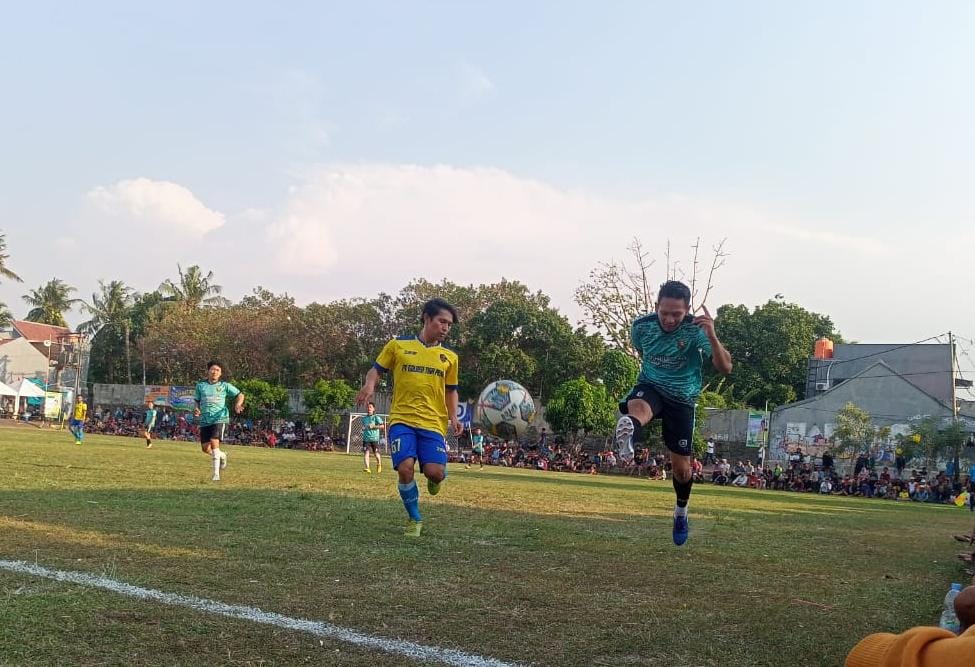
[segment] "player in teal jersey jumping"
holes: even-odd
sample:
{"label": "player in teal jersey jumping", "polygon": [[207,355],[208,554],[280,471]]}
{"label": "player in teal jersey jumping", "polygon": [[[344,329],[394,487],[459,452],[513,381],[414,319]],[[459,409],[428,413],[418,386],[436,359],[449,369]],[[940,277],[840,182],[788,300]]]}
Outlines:
{"label": "player in teal jersey jumping", "polygon": [[223,365],[217,361],[210,361],[207,365],[208,378],[204,381],[198,382],[195,389],[196,408],[193,415],[199,419],[201,450],[212,457],[213,473],[212,481],[220,481],[220,471],[227,466],[227,454],[220,451],[220,444],[230,420],[227,402],[228,398],[236,398],[234,406],[235,415],[242,413],[244,402],[244,394],[233,385],[220,379],[223,373]]}
{"label": "player in teal jersey jumping", "polygon": [[732,358],[720,342],[715,332],[713,319],[705,307],[702,315],[695,317],[690,314],[691,293],[686,285],[678,281],[668,281],[661,286],[655,313],[634,320],[631,333],[632,342],[642,360],[641,369],[636,385],[619,406],[622,417],[618,420],[615,432],[615,442],[621,457],[628,461],[634,457],[633,436],[654,418],[661,418],[664,443],[671,453],[676,504],[674,515],[673,540],[676,545],[685,544],[689,532],[687,509],[692,486],[691,460],[693,453],[693,436],[696,402],[702,388],[704,358],[710,358],[715,369],[725,375],[732,371]]}

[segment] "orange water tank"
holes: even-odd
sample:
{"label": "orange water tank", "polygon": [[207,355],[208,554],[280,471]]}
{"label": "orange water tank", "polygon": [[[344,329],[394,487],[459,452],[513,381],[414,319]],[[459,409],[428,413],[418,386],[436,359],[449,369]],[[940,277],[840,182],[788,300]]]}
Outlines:
{"label": "orange water tank", "polygon": [[832,340],[825,337],[823,337],[815,341],[814,358],[819,359],[833,359],[833,353],[834,345]]}

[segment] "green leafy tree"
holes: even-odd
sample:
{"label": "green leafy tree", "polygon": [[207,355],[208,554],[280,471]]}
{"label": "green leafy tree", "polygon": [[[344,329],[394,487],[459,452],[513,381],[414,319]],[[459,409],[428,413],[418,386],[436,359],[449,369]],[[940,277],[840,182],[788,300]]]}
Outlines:
{"label": "green leafy tree", "polygon": [[344,379],[325,380],[317,380],[312,388],[304,392],[304,400],[307,411],[309,422],[313,424],[328,424],[333,427],[338,425],[340,418],[340,411],[351,408],[356,391]]}
{"label": "green leafy tree", "polygon": [[852,403],[848,403],[836,413],[836,426],[834,432],[836,443],[834,450],[852,457],[867,451],[878,437],[878,429],[873,423],[871,415],[865,410]]}
{"label": "green leafy tree", "polygon": [[69,296],[77,290],[59,279],[55,278],[39,288],[33,289],[22,298],[31,308],[25,320],[57,326],[68,327],[64,315],[82,300]]}
{"label": "green leafy tree", "polygon": [[[716,332],[734,360],[734,368],[729,377],[736,399],[755,407],[764,407],[765,401],[774,406],[794,401],[804,394],[809,360],[816,340],[824,335],[838,342],[842,342],[829,316],[808,311],[795,304],[785,303],[780,300],[771,300],[751,311],[744,305],[725,305],[718,309],[716,320]],[[709,371],[708,379],[717,377],[713,371]]]}
{"label": "green leafy tree", "polygon": [[728,255],[724,250],[724,239],[713,246],[709,270],[702,258],[701,242],[699,238],[690,246],[691,254],[685,263],[672,254],[669,240],[660,251],[664,263],[658,264],[651,251],[646,249],[640,240],[635,238],[627,249],[629,254],[627,259],[602,262],[591,271],[588,277],[575,291],[574,300],[583,310],[586,323],[594,327],[612,346],[623,350],[636,358],[637,354],[630,339],[631,324],[635,319],[655,310],[659,285],[668,280],[680,280],[690,287],[693,304],[697,307],[705,304],[712,287],[716,272],[723,266]]}
{"label": "green leafy tree", "polygon": [[290,415],[289,391],[283,386],[273,384],[260,379],[242,379],[233,383],[246,395],[246,400],[243,415],[251,420],[265,420],[269,422],[275,418],[286,417]]}
{"label": "green leafy tree", "polygon": [[[94,340],[100,337],[122,339],[124,345],[125,375],[126,383],[131,384],[131,343],[132,309],[135,299],[134,290],[119,280],[114,280],[108,283],[99,280],[100,293],[93,293],[91,302],[82,304],[82,309],[90,315],[91,319],[79,325],[78,332],[93,334],[92,351],[111,353],[111,345],[96,345]],[[113,361],[103,359],[101,363],[110,365]]]}
{"label": "green leafy tree", "polygon": [[557,432],[564,434],[571,439],[575,439],[580,432],[591,435],[606,435],[613,431],[617,408],[616,401],[607,394],[605,387],[597,383],[590,383],[583,377],[560,384],[546,405],[545,418]]}
{"label": "green leafy tree", "polygon": [[178,264],[178,280],[167,279],[161,284],[158,290],[167,302],[173,302],[188,310],[196,309],[202,306],[226,306],[230,303],[221,295],[223,287],[215,283],[213,271],[209,271],[204,275],[199,265],[190,266],[185,272]]}
{"label": "green leafy tree", "polygon": [[635,385],[640,369],[638,361],[621,349],[609,349],[603,355],[601,360],[599,376],[610,396],[621,398]]}
{"label": "green leafy tree", "polygon": [[17,282],[23,282],[19,275],[9,268],[7,261],[10,257],[6,252],[6,247],[7,247],[5,235],[4,233],[0,233],[0,277]]}
{"label": "green leafy tree", "polygon": [[961,448],[967,439],[967,434],[960,422],[953,420],[947,421],[942,418],[932,417],[927,417],[911,425],[911,433],[905,440],[914,445],[913,454],[924,458],[926,467],[932,469],[939,458],[948,457],[953,461],[954,473],[956,482],[959,474],[959,460]]}
{"label": "green leafy tree", "polygon": [[600,337],[572,327],[567,319],[549,305],[548,297],[526,291],[496,297],[490,304],[470,318],[464,339],[458,350],[462,362],[461,396],[476,396],[489,382],[504,378],[515,380],[526,387],[540,403],[545,403],[548,391],[564,382],[581,376],[596,380],[605,346]]}
{"label": "green leafy tree", "polygon": [[5,303],[0,302],[0,328],[5,328],[11,325],[13,321],[13,315]]}

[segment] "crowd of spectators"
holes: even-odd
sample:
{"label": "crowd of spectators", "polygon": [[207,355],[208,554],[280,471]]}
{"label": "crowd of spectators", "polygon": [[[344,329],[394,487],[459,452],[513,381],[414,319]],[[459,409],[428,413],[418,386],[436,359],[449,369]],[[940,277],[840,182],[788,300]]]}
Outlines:
{"label": "crowd of spectators", "polygon": [[828,455],[817,463],[807,457],[783,463],[776,463],[771,467],[758,468],[750,461],[737,461],[733,467],[726,459],[720,459],[711,472],[711,480],[714,484],[784,491],[936,503],[952,503],[966,488],[969,475],[961,475],[961,482],[955,483],[946,471],[929,472],[926,468],[907,470],[875,465],[857,463],[852,473],[842,475],[835,470],[832,459]]}
{"label": "crowd of spectators", "polygon": [[[746,488],[934,503],[952,503],[972,478],[971,471],[957,484],[946,471],[929,472],[926,468],[906,470],[901,460],[896,467],[882,466],[864,456],[857,459],[852,473],[840,474],[835,468],[833,458],[827,453],[817,460],[799,451],[792,453],[788,461],[762,465],[763,461],[737,460],[733,466],[726,458],[715,457],[710,446],[705,461],[711,464],[708,470],[696,457],[691,462],[695,481]],[[605,473],[630,475],[655,480],[667,479],[670,471],[669,456],[638,447],[633,461],[625,461],[609,448],[594,452],[586,451],[582,445],[555,440],[550,445],[544,429],[538,442],[525,443],[512,440],[488,441],[482,461],[486,465],[595,475]],[[270,429],[243,418],[231,423],[224,442],[231,444],[323,451],[345,450],[345,441],[299,422],[283,420]],[[138,437],[142,430],[143,410],[130,408],[96,408],[90,413],[86,430],[93,433]],[[188,413],[160,408],[153,434],[156,440],[197,441],[199,431]],[[470,458],[469,448],[456,447],[450,453],[450,460],[467,463]]]}
{"label": "crowd of spectators", "polygon": [[[231,421],[223,442],[230,444],[316,451],[331,451],[345,448],[344,438],[334,439],[325,433],[298,422],[282,421],[270,428],[247,419]],[[117,407],[113,409],[97,407],[90,412],[86,425],[86,431],[90,433],[135,437],[140,437],[143,427],[144,409]],[[198,441],[199,430],[190,413],[160,407],[152,433],[155,440]]]}

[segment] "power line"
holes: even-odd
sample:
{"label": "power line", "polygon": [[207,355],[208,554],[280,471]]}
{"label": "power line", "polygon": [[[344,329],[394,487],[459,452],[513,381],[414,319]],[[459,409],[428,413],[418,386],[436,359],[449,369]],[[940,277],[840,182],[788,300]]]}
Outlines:
{"label": "power line", "polygon": [[925,343],[932,340],[938,339],[947,333],[942,333],[911,343],[899,345],[880,351],[863,355],[849,359],[835,360],[831,360],[830,367],[845,363],[849,363],[877,356],[888,354],[893,351]]}

